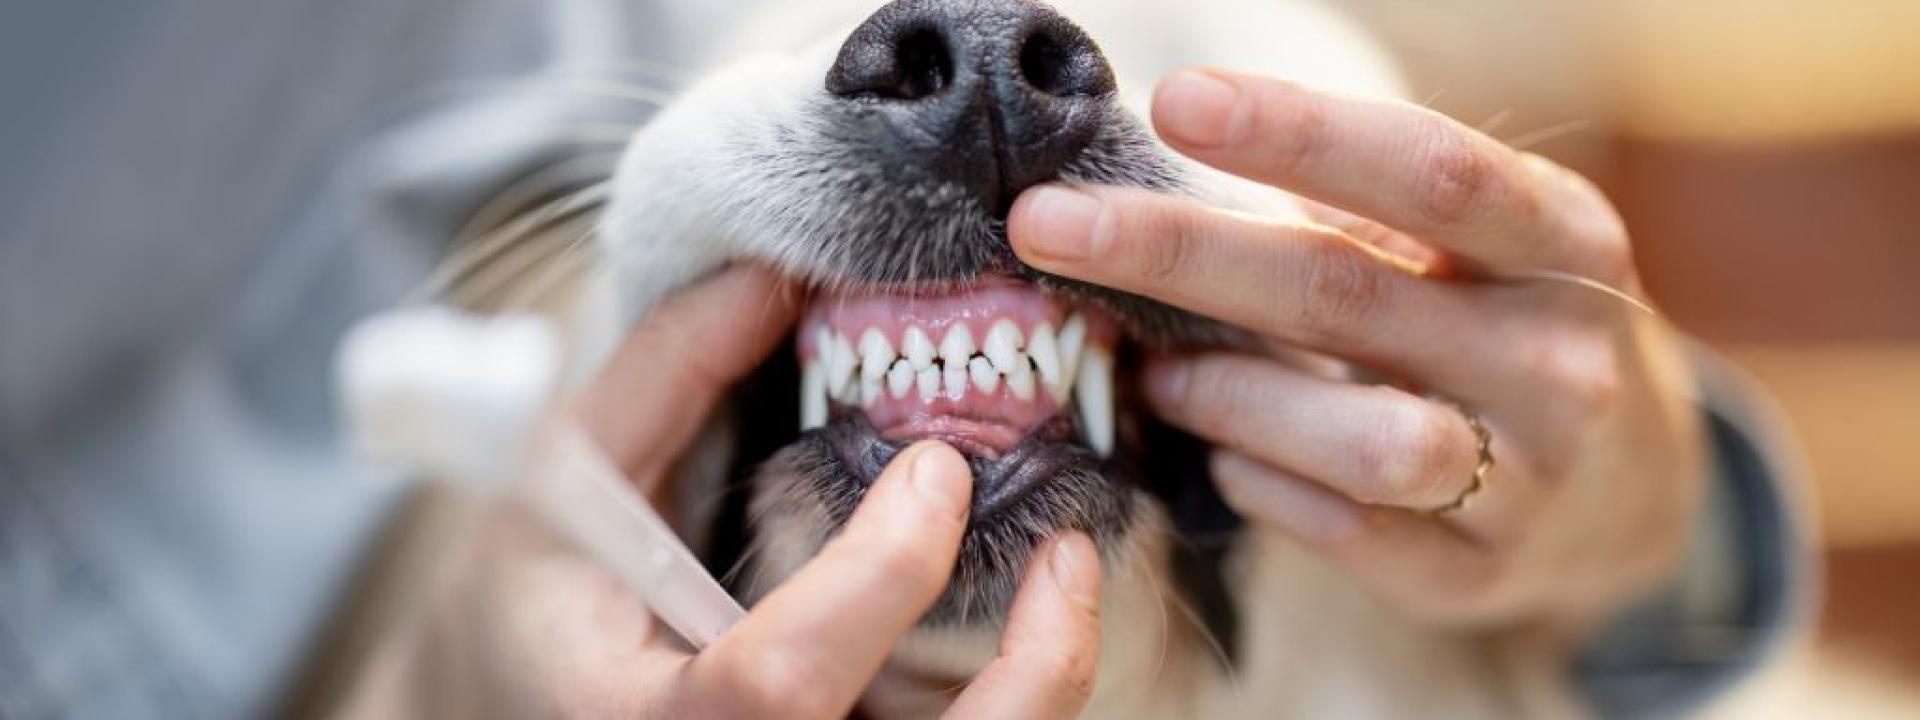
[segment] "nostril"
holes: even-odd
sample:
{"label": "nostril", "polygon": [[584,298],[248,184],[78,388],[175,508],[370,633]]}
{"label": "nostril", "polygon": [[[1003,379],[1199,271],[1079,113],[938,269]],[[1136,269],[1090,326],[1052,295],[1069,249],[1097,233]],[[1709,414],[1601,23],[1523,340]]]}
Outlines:
{"label": "nostril", "polygon": [[954,72],[953,61],[945,42],[938,33],[932,30],[920,30],[909,33],[898,43],[895,58],[899,74],[898,84],[888,96],[908,100],[924,98],[936,94],[951,83]]}
{"label": "nostril", "polygon": [[1053,33],[1043,29],[1030,35],[1018,50],[1018,68],[1023,80],[1030,86],[1046,95],[1058,97],[1098,95],[1112,90],[1105,64],[1091,44],[1083,40],[1062,40]]}
{"label": "nostril", "polygon": [[1043,93],[1056,96],[1068,94],[1068,62],[1065,52],[1055,40],[1045,33],[1034,33],[1024,44],[1019,53],[1019,70],[1027,83]]}

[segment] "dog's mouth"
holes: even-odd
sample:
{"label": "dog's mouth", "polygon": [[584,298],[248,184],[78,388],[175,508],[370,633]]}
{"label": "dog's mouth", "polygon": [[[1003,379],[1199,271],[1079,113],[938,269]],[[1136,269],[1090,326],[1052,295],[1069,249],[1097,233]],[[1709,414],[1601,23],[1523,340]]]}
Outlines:
{"label": "dog's mouth", "polygon": [[800,365],[800,429],[817,432],[852,480],[866,486],[899,449],[924,438],[945,441],[967,457],[975,472],[974,521],[977,526],[1014,507],[1070,469],[1095,470],[1114,454],[1116,441],[1115,352],[1121,336],[1115,321],[1102,309],[1067,299],[1010,276],[988,275],[963,284],[870,286],[847,292],[816,291],[800,324],[796,344]]}

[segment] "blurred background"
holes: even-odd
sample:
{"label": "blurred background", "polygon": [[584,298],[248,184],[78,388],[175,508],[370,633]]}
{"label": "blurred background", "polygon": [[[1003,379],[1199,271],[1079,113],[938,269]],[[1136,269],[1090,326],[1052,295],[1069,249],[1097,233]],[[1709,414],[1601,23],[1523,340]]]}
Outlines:
{"label": "blurred background", "polygon": [[1735,361],[1773,394],[1801,441],[1818,494],[1820,536],[1829,575],[1818,643],[1823,652],[1920,684],[1920,2],[1905,0],[1629,0],[1540,2],[1349,0],[1367,24],[1388,36],[1433,107],[1569,165],[1596,180],[1615,200],[1633,232],[1640,267],[1653,298],[1675,323]]}
{"label": "blurred background", "polygon": [[[297,648],[312,639],[276,616],[316,609],[341,590],[316,576],[339,575],[371,549],[353,542],[325,549],[231,542],[208,529],[155,526],[185,489],[218,482],[236,516],[264,507],[294,508],[285,524],[250,531],[292,538],[349,525],[392,497],[340,500],[335,469],[294,445],[327,423],[325,386],[295,387],[292,378],[322,378],[332,332],[402,283],[381,273],[377,251],[361,266],[338,261],[340,233],[309,213],[350,151],[396,120],[444,103],[450,76],[500,81],[542,59],[513,28],[469,26],[481,5],[500,17],[527,18],[540,0],[44,0],[0,8],[0,440],[0,503],[47,502],[17,517],[188,536],[216,572],[301,588],[309,606],[290,609],[260,597],[201,597],[155,571],[114,591],[162,597],[171,616],[146,619],[109,606],[102,579],[58,560],[87,551],[82,537],[44,557],[21,542],[39,529],[0,521],[0,567],[28,568],[0,583],[0,607],[71,589],[92,634],[77,643],[70,667],[155,662],[110,637],[121,628],[177,627],[193,637],[242,637]],[[1821,659],[1920,688],[1920,0],[1327,0],[1352,10],[1405,60],[1417,92],[1430,106],[1575,168],[1603,185],[1627,217],[1649,290],[1669,318],[1737,363],[1773,394],[1802,444],[1818,497],[1819,542],[1829,572],[1817,640]],[[73,479],[119,471],[172,479],[123,518],[60,517],[52,500],[82,493]],[[221,456],[153,463],[178,436],[149,430],[192,426],[233,438]],[[198,374],[204,359],[234,376],[206,405],[168,411],[167,385],[214,382]],[[150,302],[102,306],[92,285],[20,281],[69,275],[110,286],[168,285]],[[291,343],[266,327],[289,316],[314,331]],[[301,304],[321,292],[358,299],[319,310]],[[219,425],[236,408],[270,420]],[[211,668],[230,647],[194,648]],[[95,193],[130,199],[126,206],[89,205]],[[133,438],[147,455],[112,455]],[[290,276],[276,272],[319,264],[324,270]],[[0,701],[16,681],[0,671]]]}

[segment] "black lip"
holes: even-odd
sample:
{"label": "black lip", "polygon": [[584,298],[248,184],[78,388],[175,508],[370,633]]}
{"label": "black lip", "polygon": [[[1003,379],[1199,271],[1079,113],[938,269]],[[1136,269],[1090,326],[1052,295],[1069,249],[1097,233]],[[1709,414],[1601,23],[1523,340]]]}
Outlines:
{"label": "black lip", "polygon": [[[974,477],[974,491],[970,515],[975,521],[985,520],[1014,506],[1055,477],[1071,469],[1098,469],[1104,462],[1092,449],[1080,442],[1072,420],[1064,414],[1057,414],[1032,429],[1014,448],[991,460],[962,450]],[[815,431],[862,490],[869,487],[885,466],[910,443],[882,439],[863,411],[850,408],[841,410],[827,425]]]}

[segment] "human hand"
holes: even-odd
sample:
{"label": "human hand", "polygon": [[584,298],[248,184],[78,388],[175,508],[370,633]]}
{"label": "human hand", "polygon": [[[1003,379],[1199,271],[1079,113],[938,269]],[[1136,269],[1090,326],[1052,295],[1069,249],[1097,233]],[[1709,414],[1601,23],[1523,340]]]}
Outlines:
{"label": "human hand", "polygon": [[[813,559],[704,652],[689,654],[620,581],[541,525],[532,511],[511,503],[497,508],[429,615],[380,660],[349,714],[418,717],[627,717],[842,718],[850,711],[895,644],[937,597],[948,580],[966,520],[971,480],[966,462],[948,446],[928,441],[902,451],[877,480],[844,529]],[[776,278],[762,270],[734,269],[676,296],[647,319],[577,401],[574,412],[643,490],[653,490],[687,447],[724,390],[764,359],[792,323],[794,312]],[[1038,550],[1013,604],[1000,654],[951,707],[950,717],[1072,717],[1090,692],[1098,637],[1099,562],[1089,539],[1077,533],[1055,538]]]}
{"label": "human hand", "polygon": [[[1637,287],[1626,231],[1605,197],[1584,179],[1542,158],[1520,153],[1422,107],[1328,95],[1276,80],[1205,68],[1169,75],[1154,97],[1153,124],[1171,147],[1208,165],[1301,196],[1309,221],[1256,218],[1142,190],[1042,186],[1019,197],[1008,223],[1019,257],[1041,270],[1137,293],[1238,325],[1259,335],[1266,352],[1211,352],[1158,359],[1147,368],[1146,394],[1158,415],[1215,443],[1214,476],[1226,499],[1260,529],[1279,529],[1338,563],[1406,611],[1439,623],[1585,629],[1645,590],[1677,556],[1704,483],[1697,415],[1678,345],[1659,323],[1617,298],[1571,283],[1511,280],[1543,271],[1576,275],[1633,293]],[[1356,384],[1282,362],[1287,347],[1314,350],[1397,380],[1398,386]],[[1447,397],[1478,416],[1490,432],[1491,467],[1476,492],[1480,444],[1466,414],[1429,397]]]}

